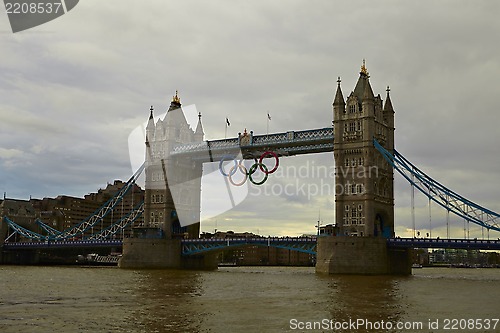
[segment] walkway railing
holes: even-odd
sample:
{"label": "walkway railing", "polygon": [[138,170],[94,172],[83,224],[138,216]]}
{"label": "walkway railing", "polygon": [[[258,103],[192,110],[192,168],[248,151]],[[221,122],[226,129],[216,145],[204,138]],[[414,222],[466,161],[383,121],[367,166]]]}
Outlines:
{"label": "walkway railing", "polygon": [[333,138],[334,140],[333,128],[330,127],[317,129],[300,131],[292,131],[263,135],[257,135],[249,134],[249,142],[242,143],[239,138],[234,138],[219,140],[207,141],[196,143],[182,144],[174,147],[170,155],[179,157],[188,156],[195,156],[203,160],[208,159],[216,161],[229,152],[236,154],[241,150],[244,150],[246,154],[245,158],[250,158],[252,150],[257,150],[261,153],[264,150],[270,147],[279,155],[283,156],[321,152],[328,152],[333,151]]}

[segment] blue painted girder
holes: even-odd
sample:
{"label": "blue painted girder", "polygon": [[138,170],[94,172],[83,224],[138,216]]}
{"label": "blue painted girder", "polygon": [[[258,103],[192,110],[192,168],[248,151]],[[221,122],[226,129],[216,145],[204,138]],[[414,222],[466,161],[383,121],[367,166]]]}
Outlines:
{"label": "blue painted girder", "polygon": [[266,238],[236,238],[214,239],[187,239],[181,241],[182,249],[182,255],[192,255],[234,247],[238,247],[250,245],[267,246],[286,249],[311,254],[316,254],[316,237],[270,237]]}

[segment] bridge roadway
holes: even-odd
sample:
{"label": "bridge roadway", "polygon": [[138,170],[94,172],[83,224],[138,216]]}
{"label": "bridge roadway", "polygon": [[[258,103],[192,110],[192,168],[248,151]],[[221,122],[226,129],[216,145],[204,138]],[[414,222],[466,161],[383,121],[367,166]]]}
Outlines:
{"label": "bridge roadway", "polygon": [[446,239],[412,238],[391,238],[387,240],[389,248],[428,248],[457,249],[467,249],[490,250],[500,250],[500,239],[496,240],[480,239]]}
{"label": "bridge roadway", "polygon": [[[316,255],[316,247],[317,237],[266,237],[264,238],[235,238],[213,239],[187,239],[181,240],[182,250],[182,255],[192,255],[220,249],[247,245],[270,246],[298,251]],[[440,239],[418,238],[398,238],[387,239],[387,243],[390,248],[425,248],[464,249],[493,250],[500,250],[500,240],[472,239]],[[122,240],[88,240],[86,241],[61,241],[39,242],[9,242],[2,245],[3,250],[18,250],[59,248],[82,247],[122,247]]]}

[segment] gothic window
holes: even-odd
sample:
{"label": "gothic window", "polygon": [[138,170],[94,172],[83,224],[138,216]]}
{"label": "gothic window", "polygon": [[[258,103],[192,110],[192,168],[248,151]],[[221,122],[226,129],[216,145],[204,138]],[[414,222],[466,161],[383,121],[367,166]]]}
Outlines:
{"label": "gothic window", "polygon": [[150,221],[151,224],[156,225],[158,221],[157,213],[156,215],[155,212],[151,212],[151,216]]}
{"label": "gothic window", "polygon": [[356,124],[355,122],[351,122],[350,124],[349,122],[349,131],[351,132],[355,132],[356,130]]}
{"label": "gothic window", "polygon": [[349,113],[354,113],[356,112],[356,108],[355,105],[350,105],[349,108]]}
{"label": "gothic window", "polygon": [[356,159],[353,158],[351,164],[351,166],[356,167]]}
{"label": "gothic window", "polygon": [[362,194],[363,192],[363,186],[362,184],[358,184],[357,187],[357,193]]}
{"label": "gothic window", "polygon": [[163,173],[159,172],[154,172],[152,175],[152,181],[158,181],[163,180]]}
{"label": "gothic window", "polygon": [[351,214],[353,218],[356,218],[357,216],[357,211],[355,207],[353,207],[352,210],[352,214]]}
{"label": "gothic window", "polygon": [[164,199],[164,195],[162,194],[153,194],[152,197],[152,203],[163,203]]}
{"label": "gothic window", "polygon": [[344,125],[344,132],[348,132],[348,125],[346,122]]}
{"label": "gothic window", "polygon": [[349,167],[349,160],[350,159],[346,158],[345,157],[344,162],[345,167]]}
{"label": "gothic window", "polygon": [[357,185],[353,184],[351,186],[351,194],[356,194],[357,193],[356,190],[356,186]]}

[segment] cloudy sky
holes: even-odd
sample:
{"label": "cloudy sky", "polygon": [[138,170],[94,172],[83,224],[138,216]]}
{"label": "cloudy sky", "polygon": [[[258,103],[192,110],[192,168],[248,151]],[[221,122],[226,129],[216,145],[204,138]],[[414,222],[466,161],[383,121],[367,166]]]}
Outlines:
{"label": "cloudy sky", "polygon": [[[332,119],[331,107],[338,75],[342,78],[344,97],[354,88],[361,63],[365,57],[374,92],[385,96],[386,85],[391,86],[391,97],[396,113],[396,148],[431,176],[470,199],[500,212],[499,127],[500,22],[497,17],[500,4],[494,1],[247,1],[84,0],[64,16],[36,28],[12,34],[6,14],[0,14],[0,190],[10,198],[51,197],[61,194],[80,196],[106,186],[115,179],[126,179],[132,174],[127,139],[131,131],[148,118],[150,104],[159,112],[165,112],[177,88],[184,105],[194,104],[202,113],[206,139],[224,138],[225,116],[231,120],[228,137],[246,129],[265,134],[267,113],[271,113],[270,132],[328,127]],[[279,195],[256,193],[250,188],[250,195],[238,206],[222,215],[202,221],[202,230],[210,231],[214,229],[257,232],[266,235],[314,233],[319,211],[324,224],[334,220],[333,195]],[[402,236],[411,236],[410,186],[396,174],[396,232]],[[285,171],[305,165],[333,165],[332,154],[283,158],[281,164]],[[427,200],[417,194],[416,221],[419,230],[426,233],[429,225]],[[445,235],[445,215],[433,205],[433,236]],[[284,174],[270,179],[266,185],[293,183],[294,179]],[[452,235],[463,236],[463,221],[452,217]],[[471,227],[471,234],[482,234],[480,229]],[[309,181],[320,184],[321,179],[311,176]]]}

